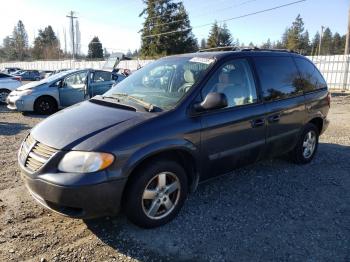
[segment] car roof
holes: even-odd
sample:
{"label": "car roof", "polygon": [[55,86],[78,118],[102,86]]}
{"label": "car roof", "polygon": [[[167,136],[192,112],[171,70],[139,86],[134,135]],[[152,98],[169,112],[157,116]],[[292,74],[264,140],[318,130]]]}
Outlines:
{"label": "car roof", "polygon": [[243,50],[231,51],[217,51],[207,52],[209,51],[201,52],[191,53],[169,56],[165,58],[171,58],[184,57],[191,58],[195,57],[204,58],[213,58],[217,60],[220,60],[227,57],[241,57],[246,56],[244,57],[250,56],[248,57],[265,56],[290,56],[305,57],[292,51],[286,50],[280,50],[270,49],[272,50],[264,49],[241,49]]}

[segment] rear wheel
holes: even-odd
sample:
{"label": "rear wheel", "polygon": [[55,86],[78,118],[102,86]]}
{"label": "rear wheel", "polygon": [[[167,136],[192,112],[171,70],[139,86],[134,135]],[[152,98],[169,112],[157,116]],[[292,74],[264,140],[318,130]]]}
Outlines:
{"label": "rear wheel", "polygon": [[53,98],[49,97],[40,97],[35,101],[34,106],[34,111],[39,114],[51,114],[57,111],[57,104],[55,100]]}
{"label": "rear wheel", "polygon": [[0,104],[6,104],[6,100],[10,92],[9,90],[5,89],[0,89]]}
{"label": "rear wheel", "polygon": [[293,161],[298,164],[305,164],[310,163],[316,153],[318,146],[319,133],[318,129],[314,124],[310,123],[308,123],[304,128],[302,133],[295,147],[290,153],[290,155]]}
{"label": "rear wheel", "polygon": [[138,170],[138,171],[130,182],[127,193],[125,207],[126,214],[129,220],[140,227],[149,228],[157,227],[165,224],[172,220],[177,215],[184,203],[188,191],[187,178],[184,169],[176,162],[164,160],[166,161],[155,161]]}

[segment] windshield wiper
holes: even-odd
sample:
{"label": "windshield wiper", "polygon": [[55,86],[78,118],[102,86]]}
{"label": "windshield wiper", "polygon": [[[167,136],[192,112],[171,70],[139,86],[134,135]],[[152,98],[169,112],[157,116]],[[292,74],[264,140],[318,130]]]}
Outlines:
{"label": "windshield wiper", "polygon": [[[148,112],[153,112],[156,108],[161,110],[160,108],[139,98],[135,97],[125,93],[114,93],[116,94],[112,94],[112,96],[122,97],[132,100],[143,106]],[[115,97],[114,97],[114,99],[118,99]]]}

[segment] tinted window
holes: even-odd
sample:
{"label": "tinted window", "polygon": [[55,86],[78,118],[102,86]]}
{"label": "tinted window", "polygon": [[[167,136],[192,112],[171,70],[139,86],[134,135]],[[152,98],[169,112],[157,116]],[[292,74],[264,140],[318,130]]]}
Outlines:
{"label": "tinted window", "polygon": [[294,96],[302,93],[302,90],[298,84],[299,74],[292,58],[287,56],[285,57],[258,57],[254,58],[261,84],[264,99],[267,101],[282,99]]}
{"label": "tinted window", "polygon": [[301,81],[303,88],[305,92],[314,91],[314,90],[327,87],[327,85],[325,81],[319,72],[313,64],[309,61],[305,59],[301,58],[296,58],[295,60],[301,75]]}
{"label": "tinted window", "polygon": [[202,90],[202,98],[204,99],[207,94],[211,92],[216,92],[225,94],[227,98],[228,102],[228,107],[232,107],[241,105],[254,103],[257,101],[257,97],[255,85],[254,80],[248,61],[245,59],[236,59],[231,61],[227,62],[218,69],[213,75]]}
{"label": "tinted window", "polygon": [[6,78],[10,77],[10,76],[6,74],[0,73],[0,78]]}
{"label": "tinted window", "polygon": [[110,81],[111,79],[111,72],[100,71],[96,71],[94,74],[94,76],[93,81],[95,82],[99,82]]}

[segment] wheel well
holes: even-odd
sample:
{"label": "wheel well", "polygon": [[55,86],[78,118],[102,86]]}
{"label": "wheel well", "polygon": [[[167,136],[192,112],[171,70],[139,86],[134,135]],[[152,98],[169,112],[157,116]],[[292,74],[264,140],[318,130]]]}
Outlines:
{"label": "wheel well", "polygon": [[321,117],[318,117],[314,118],[310,121],[308,122],[313,124],[318,128],[319,134],[322,132],[323,126],[323,119]]}
{"label": "wheel well", "polygon": [[163,151],[152,155],[144,159],[139,163],[137,165],[131,172],[128,178],[128,180],[123,193],[123,199],[125,196],[125,192],[127,192],[129,186],[135,178],[139,170],[145,165],[150,162],[155,161],[161,159],[171,160],[175,161],[183,167],[187,176],[188,180],[189,190],[192,190],[194,183],[196,180],[197,171],[194,157],[191,154],[184,150],[178,149],[173,150]]}
{"label": "wheel well", "polygon": [[56,107],[57,109],[58,105],[57,100],[53,97],[49,95],[43,95],[37,98],[36,99],[34,103],[34,107],[35,105],[39,99],[44,98],[49,99],[53,101],[54,101]]}

